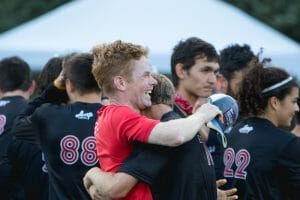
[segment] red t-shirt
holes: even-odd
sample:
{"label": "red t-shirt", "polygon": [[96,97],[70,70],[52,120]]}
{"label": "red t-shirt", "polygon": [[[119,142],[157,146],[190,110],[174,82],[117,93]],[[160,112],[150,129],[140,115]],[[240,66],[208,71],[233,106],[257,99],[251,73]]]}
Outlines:
{"label": "red t-shirt", "polygon": [[[131,154],[132,150],[132,141],[138,141],[147,143],[149,135],[156,124],[159,123],[159,120],[153,120],[139,114],[134,111],[127,106],[123,106],[110,105],[102,108],[98,112],[98,117],[97,122],[95,128],[95,133],[97,148],[98,159],[99,159],[101,165],[101,169],[108,172],[117,172],[120,166],[127,157]],[[139,182],[128,194],[124,199],[128,199],[133,200],[137,199],[150,200],[152,199],[152,195],[149,186],[145,183]]]}

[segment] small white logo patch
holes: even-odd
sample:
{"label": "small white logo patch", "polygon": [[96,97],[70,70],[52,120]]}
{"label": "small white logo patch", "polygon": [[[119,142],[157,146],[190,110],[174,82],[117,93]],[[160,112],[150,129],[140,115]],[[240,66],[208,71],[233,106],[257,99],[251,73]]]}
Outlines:
{"label": "small white logo patch", "polygon": [[84,111],[82,110],[77,114],[75,116],[76,118],[81,119],[89,120],[92,116],[93,118],[93,113],[92,112],[84,113]]}
{"label": "small white logo patch", "polygon": [[8,100],[0,100],[0,105],[1,107],[5,106],[9,103],[11,102]]}
{"label": "small white logo patch", "polygon": [[247,124],[238,130],[240,131],[238,132],[245,134],[249,134],[249,132],[253,131],[253,127],[251,125],[251,127],[247,125],[249,124]]}

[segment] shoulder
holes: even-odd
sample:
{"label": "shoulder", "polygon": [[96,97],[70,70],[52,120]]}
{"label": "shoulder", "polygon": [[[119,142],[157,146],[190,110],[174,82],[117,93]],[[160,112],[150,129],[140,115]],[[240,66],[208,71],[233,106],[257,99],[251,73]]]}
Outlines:
{"label": "shoulder", "polygon": [[127,106],[122,106],[111,105],[107,106],[104,106],[99,109],[98,114],[100,116],[112,116],[120,118],[126,117],[127,119],[130,116],[136,117],[140,117],[141,115],[133,110]]}
{"label": "shoulder", "polygon": [[161,118],[160,122],[161,121],[163,122],[166,121],[173,120],[174,119],[178,119],[182,117],[177,113],[173,111],[172,111],[165,113]]}

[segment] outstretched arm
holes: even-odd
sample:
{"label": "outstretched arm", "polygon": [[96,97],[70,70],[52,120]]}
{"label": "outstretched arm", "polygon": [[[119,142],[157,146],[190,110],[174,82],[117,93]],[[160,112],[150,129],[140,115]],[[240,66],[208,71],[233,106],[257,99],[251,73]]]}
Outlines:
{"label": "outstretched arm", "polygon": [[186,118],[168,121],[169,122],[162,122],[157,124],[153,129],[148,139],[148,143],[163,145],[170,146],[178,146],[190,140],[197,134],[201,127],[214,118],[219,114],[222,119],[222,113],[219,108],[211,104],[206,103],[196,110],[196,112],[190,116]]}

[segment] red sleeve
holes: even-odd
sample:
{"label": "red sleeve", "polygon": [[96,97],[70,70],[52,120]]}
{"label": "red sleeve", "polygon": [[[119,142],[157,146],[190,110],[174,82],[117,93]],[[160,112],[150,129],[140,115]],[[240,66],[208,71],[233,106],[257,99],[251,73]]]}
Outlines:
{"label": "red sleeve", "polygon": [[155,125],[159,123],[159,120],[156,120],[150,119],[137,113],[129,108],[124,106],[125,107],[119,107],[119,108],[115,110],[114,116],[116,116],[115,120],[113,120],[112,125],[118,129],[120,130],[116,132],[119,133],[119,137],[124,137],[122,138],[130,142],[134,141],[138,141],[146,143],[148,142],[148,138],[152,130],[155,126]]}

